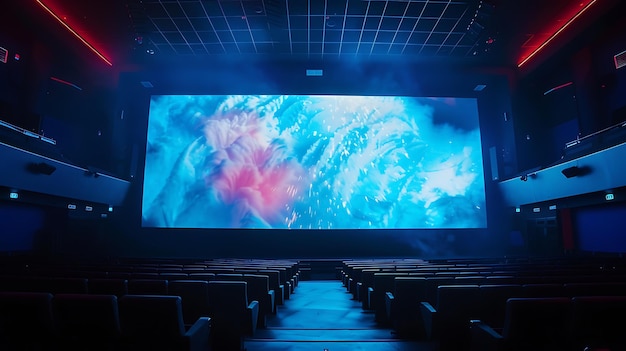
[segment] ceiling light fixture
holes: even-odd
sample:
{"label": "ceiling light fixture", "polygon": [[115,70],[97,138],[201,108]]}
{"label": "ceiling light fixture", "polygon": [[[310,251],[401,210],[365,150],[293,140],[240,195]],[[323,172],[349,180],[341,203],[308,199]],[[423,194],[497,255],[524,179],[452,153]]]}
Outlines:
{"label": "ceiling light fixture", "polygon": [[54,18],[86,46],[102,60],[110,66],[113,66],[112,62],[91,44],[79,34],[72,28],[62,19],[56,14],[45,4],[40,0],[35,1],[47,12]]}
{"label": "ceiling light fixture", "polygon": [[550,35],[546,41],[545,41],[517,64],[517,68],[521,67],[544,48],[558,36],[562,32],[568,27],[594,4],[598,1],[596,0],[592,0],[580,10],[572,17],[562,26],[551,35]]}

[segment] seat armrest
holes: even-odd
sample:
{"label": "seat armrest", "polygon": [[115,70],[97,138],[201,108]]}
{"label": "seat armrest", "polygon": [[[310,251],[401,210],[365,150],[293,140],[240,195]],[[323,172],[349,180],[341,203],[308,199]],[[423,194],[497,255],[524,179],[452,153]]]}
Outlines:
{"label": "seat armrest", "polygon": [[420,306],[420,310],[422,317],[426,334],[429,340],[432,340],[438,337],[438,333],[437,327],[438,323],[438,319],[437,310],[428,302],[421,302]]}
{"label": "seat armrest", "polygon": [[363,286],[362,282],[357,282],[356,287],[355,295],[355,299],[358,301],[362,301],[362,286]]}
{"label": "seat armrest", "polygon": [[502,335],[485,323],[479,320],[470,320],[470,327],[471,339],[470,350],[493,351],[498,351],[503,349],[504,339]]}
{"label": "seat armrest", "polygon": [[211,320],[209,317],[200,317],[190,328],[185,334],[186,341],[189,346],[190,351],[210,350]]}
{"label": "seat armrest", "polygon": [[284,284],[284,296],[285,300],[286,300],[290,299],[291,291],[291,283],[290,281],[286,281]]}
{"label": "seat armrest", "polygon": [[251,335],[255,335],[253,334],[256,332],[257,326],[258,317],[259,309],[259,305],[258,301],[254,300],[249,304],[247,308],[249,312],[249,316],[251,320],[250,323],[251,321],[250,329],[246,331]]}
{"label": "seat armrest", "polygon": [[367,289],[367,294],[364,298],[362,302],[362,306],[364,310],[371,310],[371,300],[374,292],[373,288],[369,287]]}
{"label": "seat armrest", "polygon": [[389,320],[393,321],[395,316],[394,310],[395,298],[392,292],[386,292],[385,299],[386,311],[388,320]]}
{"label": "seat armrest", "polygon": [[431,314],[437,313],[437,310],[428,302],[421,302],[421,307],[422,311],[426,311],[426,313],[433,313]]}
{"label": "seat armrest", "polygon": [[278,286],[278,290],[274,292],[276,293],[276,301],[277,305],[283,305],[285,300],[285,291],[284,284],[283,286],[282,284]]}
{"label": "seat armrest", "polygon": [[269,297],[267,297],[269,301],[270,307],[271,311],[270,309],[269,313],[274,314],[276,313],[275,294],[274,290],[269,290],[267,296]]}

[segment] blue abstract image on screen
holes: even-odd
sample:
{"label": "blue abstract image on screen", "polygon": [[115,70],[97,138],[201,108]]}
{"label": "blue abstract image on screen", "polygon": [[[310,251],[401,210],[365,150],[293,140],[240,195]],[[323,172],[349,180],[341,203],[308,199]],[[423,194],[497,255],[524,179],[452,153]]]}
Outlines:
{"label": "blue abstract image on screen", "polygon": [[145,165],[142,210],[142,226],[148,227],[201,228],[346,229],[429,228],[486,228],[485,190],[480,133],[476,100],[467,98],[428,98],[383,96],[261,95],[162,95],[151,97]]}

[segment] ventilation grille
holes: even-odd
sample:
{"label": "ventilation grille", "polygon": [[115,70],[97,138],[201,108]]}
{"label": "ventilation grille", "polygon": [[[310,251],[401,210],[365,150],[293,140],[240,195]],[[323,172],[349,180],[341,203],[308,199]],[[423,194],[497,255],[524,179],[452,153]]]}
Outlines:
{"label": "ventilation grille", "polygon": [[625,66],[626,66],[626,51],[624,51],[614,56],[614,61],[616,69],[619,69]]}
{"label": "ventilation grille", "polygon": [[4,48],[0,47],[0,62],[5,63],[7,63],[8,55],[8,51]]}

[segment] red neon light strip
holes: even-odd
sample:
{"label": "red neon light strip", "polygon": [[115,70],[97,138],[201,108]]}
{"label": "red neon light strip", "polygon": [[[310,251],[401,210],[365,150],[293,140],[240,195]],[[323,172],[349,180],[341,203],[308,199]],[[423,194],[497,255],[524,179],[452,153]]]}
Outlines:
{"label": "red neon light strip", "polygon": [[528,61],[538,53],[554,39],[570,25],[579,17],[591,7],[598,0],[593,0],[589,3],[571,18],[561,27],[555,32],[545,41],[530,54],[524,59],[518,63],[517,67],[521,67]]}
{"label": "red neon light strip", "polygon": [[61,83],[82,91],[83,89],[75,84],[72,83],[58,78],[57,77],[51,76],[50,79],[57,82]]}
{"label": "red neon light strip", "polygon": [[555,91],[571,85],[574,83],[572,82],[569,82],[565,83],[555,87],[548,90],[543,94],[544,96]]}
{"label": "red neon light strip", "polygon": [[35,1],[43,8],[61,24],[71,33],[93,52],[101,59],[110,66],[113,65],[111,61],[101,53],[91,44],[87,41],[79,34],[67,24],[58,16],[46,5],[40,0]]}

